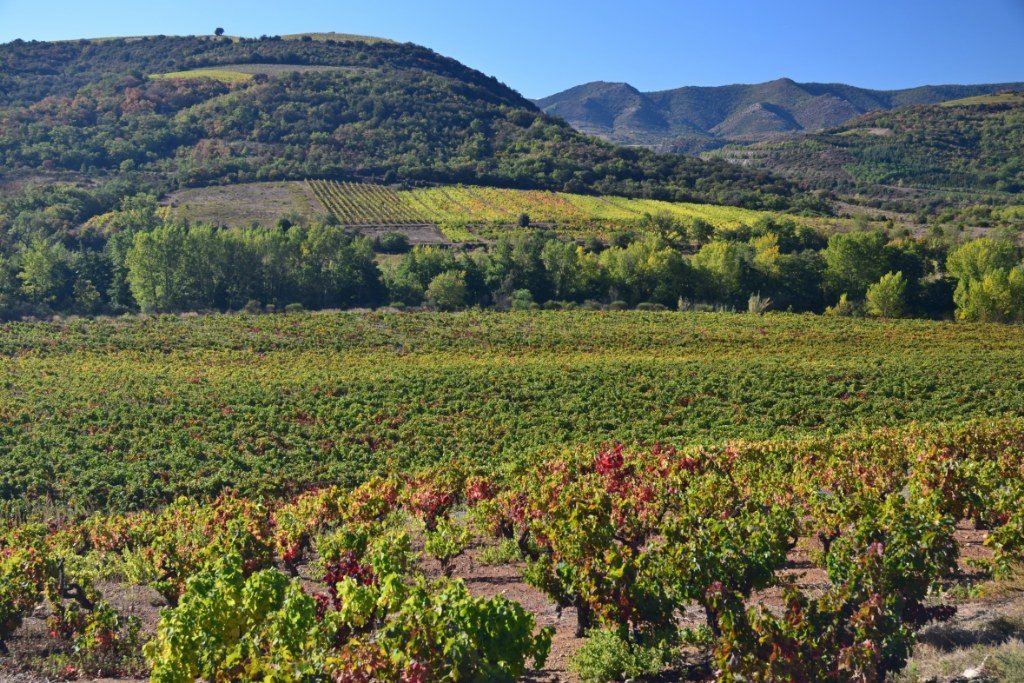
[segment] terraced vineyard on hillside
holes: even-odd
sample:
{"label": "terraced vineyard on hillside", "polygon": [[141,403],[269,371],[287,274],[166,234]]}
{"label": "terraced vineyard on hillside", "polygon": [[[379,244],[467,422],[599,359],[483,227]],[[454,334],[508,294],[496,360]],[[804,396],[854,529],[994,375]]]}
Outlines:
{"label": "terraced vineyard on hillside", "polygon": [[420,223],[429,222],[431,217],[423,212],[419,212],[414,204],[405,200],[398,192],[384,186],[370,184],[315,180],[307,181],[313,192],[330,214],[334,216],[341,224],[354,226]]}
{"label": "terraced vineyard on hillside", "polygon": [[755,221],[767,213],[734,207],[605,196],[593,196],[556,192],[472,186],[444,186],[398,191],[380,185],[319,180],[309,180],[308,185],[325,207],[341,224],[355,226],[431,223],[443,226],[472,226],[473,231],[483,236],[492,236],[513,227],[524,213],[532,224],[557,226],[561,231],[590,234],[615,229],[635,229],[647,215],[668,214],[685,221],[702,219],[718,227],[728,228]]}

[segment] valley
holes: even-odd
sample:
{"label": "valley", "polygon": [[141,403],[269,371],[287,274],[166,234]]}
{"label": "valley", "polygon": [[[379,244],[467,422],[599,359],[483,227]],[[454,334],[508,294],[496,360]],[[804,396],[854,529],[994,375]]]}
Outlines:
{"label": "valley", "polygon": [[[66,40],[13,39],[0,45],[0,679],[34,683],[76,680],[235,683],[442,683],[450,681],[943,683],[1020,681],[1024,666],[1024,82],[882,90],[782,79],[758,84],[643,92],[625,83],[592,82],[534,102],[498,78],[418,43],[332,31],[297,33],[288,20],[279,35],[156,35]],[[487,45],[485,64],[544,64],[531,78],[574,64],[568,42],[605,9],[593,5],[552,43],[535,47],[546,26],[505,18],[519,43]],[[635,58],[672,49],[676,68],[700,57],[694,37],[657,44],[649,21],[639,39],[618,7],[616,40],[600,44],[611,55],[628,38]],[[385,27],[440,22],[449,47],[486,40],[471,11],[390,14]],[[794,43],[753,47],[733,37],[740,24],[714,24],[748,69],[789,54],[835,29],[821,24]],[[318,6],[315,26],[360,26],[333,6]],[[314,22],[301,1],[285,9]],[[805,22],[840,10],[816,6]],[[691,4],[658,9],[690,17]]]}

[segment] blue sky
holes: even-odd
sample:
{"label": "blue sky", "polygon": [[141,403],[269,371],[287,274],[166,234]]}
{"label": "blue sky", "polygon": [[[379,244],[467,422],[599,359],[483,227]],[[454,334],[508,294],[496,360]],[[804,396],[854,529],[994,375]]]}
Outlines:
{"label": "blue sky", "polygon": [[785,75],[799,81],[844,82],[867,87],[894,88],[925,84],[1024,81],[1024,0],[661,0],[544,0],[360,0],[277,0],[177,0],[173,2],[128,0],[0,0],[0,43],[17,38],[45,40],[118,35],[211,33],[216,26],[224,26],[229,34],[251,36],[327,30],[377,35],[423,44],[501,79],[527,96],[539,97],[591,80],[626,81],[645,91],[679,86],[768,81]]}

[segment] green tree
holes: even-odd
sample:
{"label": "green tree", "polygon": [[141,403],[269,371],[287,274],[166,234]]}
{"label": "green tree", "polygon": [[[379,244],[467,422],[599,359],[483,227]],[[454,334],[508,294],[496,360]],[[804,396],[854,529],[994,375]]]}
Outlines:
{"label": "green tree", "polygon": [[573,243],[556,240],[551,240],[545,244],[541,252],[541,259],[551,286],[552,297],[559,301],[574,300],[586,295],[593,287],[597,274],[594,269],[586,267],[594,260]]}
{"label": "green tree", "polygon": [[967,321],[1000,322],[1019,321],[1024,319],[1024,268],[1017,267],[1011,270],[1001,269],[993,269],[978,280],[961,280],[954,295],[957,303],[956,318]]}
{"label": "green tree", "polygon": [[828,245],[823,254],[826,266],[825,276],[827,285],[833,293],[846,292],[852,299],[862,299],[869,285],[879,280],[881,276],[891,270],[890,263],[891,255],[887,247],[888,239],[882,231],[834,234],[828,241]]}
{"label": "green tree", "polygon": [[958,282],[953,296],[957,307],[956,315],[959,319],[982,321],[1007,321],[1022,318],[1021,310],[1024,306],[1024,272],[1019,265],[1017,248],[1012,243],[983,238],[965,244],[950,254],[947,260],[947,270]]}
{"label": "green tree", "polygon": [[749,245],[723,241],[713,241],[702,247],[692,260],[692,266],[701,276],[702,283],[700,293],[703,298],[727,302],[736,302],[748,293],[750,263],[754,256],[754,251]]}
{"label": "green tree", "polygon": [[189,227],[169,225],[149,232],[141,232],[135,235],[132,246],[125,256],[125,264],[128,270],[127,279],[133,296],[144,312],[155,312],[198,309],[207,307],[212,304],[212,296],[203,297],[204,283],[210,277],[209,271],[200,267],[205,255],[198,252],[200,245],[193,239]]}
{"label": "green tree", "polygon": [[655,236],[648,236],[630,243],[626,248],[610,248],[598,255],[598,261],[604,271],[605,277],[614,298],[621,298],[633,305],[642,302],[653,302],[671,305],[681,296],[690,294],[691,283],[690,270],[684,257]]}
{"label": "green tree", "polygon": [[711,223],[703,219],[698,218],[693,220],[687,228],[687,236],[691,242],[700,245],[707,243],[711,239],[714,234],[715,228]]}
{"label": "green tree", "polygon": [[454,255],[448,250],[428,246],[414,248],[391,265],[386,266],[383,270],[383,277],[390,301],[414,305],[422,303],[429,284],[436,276],[444,272],[457,269],[458,264]]}
{"label": "green tree", "polygon": [[544,246],[548,240],[537,234],[519,234],[499,239],[490,252],[485,273],[486,283],[498,298],[504,298],[517,289],[529,289],[535,300],[544,301],[551,298],[551,286],[541,256]]}
{"label": "green tree", "polygon": [[80,278],[75,280],[73,292],[73,296],[74,300],[73,304],[75,312],[87,315],[95,314],[99,309],[101,304],[101,297],[99,291],[90,280]]}
{"label": "green tree", "polygon": [[907,281],[903,276],[902,272],[891,272],[882,276],[878,282],[869,286],[866,293],[866,310],[870,315],[887,318],[897,318],[902,316],[906,309],[906,295]]}
{"label": "green tree", "polygon": [[966,243],[951,253],[947,260],[947,272],[959,281],[981,280],[988,273],[997,269],[1008,270],[1017,265],[1018,261],[1017,249],[1012,243],[985,238],[981,238]]}
{"label": "green tree", "polygon": [[641,222],[642,229],[657,236],[665,243],[675,248],[684,248],[691,240],[689,236],[687,226],[670,213],[664,212],[653,214],[645,214]]}
{"label": "green tree", "polygon": [[435,308],[446,311],[456,310],[465,304],[467,287],[465,274],[458,270],[450,270],[442,273],[433,278],[426,289],[426,301]]}
{"label": "green tree", "polygon": [[71,281],[70,254],[66,248],[59,243],[50,243],[37,238],[21,254],[21,267],[18,277],[21,282],[21,289],[31,302],[56,306],[65,297]]}

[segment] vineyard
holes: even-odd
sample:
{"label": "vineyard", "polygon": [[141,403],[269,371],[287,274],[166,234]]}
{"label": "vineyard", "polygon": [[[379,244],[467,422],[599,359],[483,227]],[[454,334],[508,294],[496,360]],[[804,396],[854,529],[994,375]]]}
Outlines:
{"label": "vineyard", "polygon": [[467,186],[447,186],[398,191],[379,185],[318,180],[309,180],[308,184],[329,212],[343,225],[362,226],[434,223],[449,231],[462,228],[453,241],[469,241],[475,237],[463,229],[468,225],[481,236],[491,237],[507,232],[525,213],[533,223],[552,225],[569,234],[592,234],[614,229],[629,229],[638,227],[645,215],[668,214],[684,221],[704,220],[718,227],[729,228],[754,222],[765,213],[732,207],[681,203],[607,196],[601,197],[555,192],[520,190]]}
{"label": "vineyard", "polygon": [[601,197],[554,192],[515,190],[480,187],[453,186],[412,190],[407,193],[408,200],[424,207],[427,212],[441,222],[466,221],[476,223],[513,224],[519,215],[525,213],[534,221],[580,227],[587,224],[602,226],[626,226],[638,224],[645,214],[667,213],[683,220],[703,219],[722,227],[735,227],[745,222],[750,224],[764,213],[732,207],[679,203],[608,196]]}
{"label": "vineyard", "polygon": [[[905,668],[921,627],[946,622],[986,586],[1012,585],[1024,555],[1024,362],[1021,327],[773,315],[577,312],[526,313],[216,315],[11,324],[0,327],[0,414],[0,649],[11,654],[2,662],[57,678],[149,675],[156,681],[230,680],[353,681],[515,680],[530,670],[541,680],[620,680],[668,669],[673,679],[741,681],[882,681]],[[990,670],[999,673],[1005,652],[991,658]]]}
{"label": "vineyard", "polygon": [[398,193],[387,187],[370,184],[312,180],[307,182],[316,196],[330,213],[343,225],[359,226],[372,225],[397,225],[429,222],[429,216],[419,212]]}

